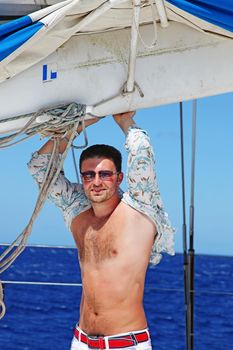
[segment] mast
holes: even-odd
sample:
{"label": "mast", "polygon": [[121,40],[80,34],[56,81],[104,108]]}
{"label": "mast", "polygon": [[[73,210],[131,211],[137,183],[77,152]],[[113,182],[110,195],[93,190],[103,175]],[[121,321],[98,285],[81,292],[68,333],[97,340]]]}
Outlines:
{"label": "mast", "polygon": [[180,112],[180,141],[181,163],[181,170],[182,192],[182,214],[183,220],[182,227],[183,249],[183,261],[184,283],[184,301],[185,305],[186,327],[186,350],[189,350],[188,345],[189,324],[188,309],[188,300],[189,302],[188,295],[189,295],[188,290],[189,285],[188,282],[188,265],[187,242],[187,233],[186,218],[186,214],[185,187],[185,177],[184,156],[184,152],[183,129],[183,102],[179,102]]}
{"label": "mast", "polygon": [[194,247],[194,201],[195,179],[195,166],[196,144],[196,122],[197,106],[197,102],[195,99],[193,102],[192,119],[192,137],[191,160],[191,187],[189,219],[189,248],[187,253],[186,211],[185,204],[185,184],[184,161],[183,129],[183,106],[181,101],[180,104],[180,135],[181,157],[181,165],[182,187],[182,200],[183,222],[182,226],[183,240],[183,258],[184,280],[184,291],[185,305],[186,327],[186,350],[194,350],[194,258],[195,254]]}

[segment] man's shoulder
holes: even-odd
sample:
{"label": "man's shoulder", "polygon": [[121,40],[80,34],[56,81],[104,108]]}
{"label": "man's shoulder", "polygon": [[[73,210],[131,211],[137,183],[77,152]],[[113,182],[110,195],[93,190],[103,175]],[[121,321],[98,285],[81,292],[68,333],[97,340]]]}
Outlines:
{"label": "man's shoulder", "polygon": [[86,226],[88,226],[91,221],[92,221],[93,217],[93,212],[92,208],[88,208],[82,212],[78,213],[72,220],[71,227],[71,232],[72,232],[77,230],[77,228],[81,228],[81,225],[83,228],[84,224]]}
{"label": "man's shoulder", "polygon": [[119,212],[120,212],[124,215],[126,220],[130,219],[133,220],[141,220],[143,217],[143,221],[145,219],[151,221],[145,214],[142,210],[138,210],[140,209],[135,205],[134,206],[134,202],[128,202],[124,200],[124,197],[119,204]]}

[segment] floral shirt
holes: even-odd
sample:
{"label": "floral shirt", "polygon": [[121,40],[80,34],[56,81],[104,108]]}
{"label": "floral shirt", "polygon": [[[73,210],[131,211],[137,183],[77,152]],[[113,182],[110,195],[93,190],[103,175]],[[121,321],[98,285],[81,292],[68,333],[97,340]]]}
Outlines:
{"label": "floral shirt", "polygon": [[[138,211],[144,214],[152,220],[156,227],[157,233],[152,249],[150,262],[154,264],[159,263],[162,251],[174,256],[174,229],[172,228],[167,215],[164,210],[157,183],[156,177],[154,156],[150,140],[146,132],[135,126],[128,129],[125,146],[128,153],[128,160],[126,177],[128,185],[128,190],[124,193],[120,191],[121,200]],[[66,178],[62,171],[49,194],[49,198],[62,210],[65,222],[69,230],[73,218],[85,211],[91,208],[91,204],[84,192],[82,184],[72,183]],[[38,154],[36,151],[28,164],[29,171],[38,184],[42,183],[51,154]]]}

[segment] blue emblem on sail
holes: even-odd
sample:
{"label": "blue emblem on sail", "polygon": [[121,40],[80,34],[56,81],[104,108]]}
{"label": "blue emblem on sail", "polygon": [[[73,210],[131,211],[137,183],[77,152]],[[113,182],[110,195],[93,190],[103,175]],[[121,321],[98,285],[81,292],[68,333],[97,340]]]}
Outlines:
{"label": "blue emblem on sail", "polygon": [[57,78],[57,71],[55,66],[53,65],[44,64],[42,70],[42,78],[43,82],[49,81],[53,80]]}

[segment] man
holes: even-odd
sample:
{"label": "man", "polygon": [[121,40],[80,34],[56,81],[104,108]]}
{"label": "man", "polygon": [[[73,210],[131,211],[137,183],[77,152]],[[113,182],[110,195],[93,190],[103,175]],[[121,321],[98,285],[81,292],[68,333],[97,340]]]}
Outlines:
{"label": "man", "polygon": [[[80,156],[80,171],[83,185],[70,183],[61,172],[52,190],[50,196],[57,206],[61,208],[67,225],[71,230],[78,249],[82,278],[83,290],[80,308],[80,320],[75,329],[71,349],[87,350],[89,348],[103,349],[114,348],[135,348],[151,349],[150,338],[142,302],[143,296],[145,275],[152,249],[152,259],[155,263],[159,261],[159,252],[164,251],[173,254],[172,240],[173,232],[163,208],[156,182],[153,152],[146,132],[137,127],[133,119],[133,111],[112,116],[126,135],[126,148],[129,153],[127,177],[128,191],[122,195],[120,187],[123,177],[121,169],[121,155],[114,147],[103,145],[94,145],[85,150]],[[54,141],[50,140],[37,152],[33,156],[29,164],[29,169],[39,184],[43,179],[53,146]],[[63,138],[60,148],[61,154],[65,150],[67,139]],[[87,122],[87,126],[96,121]]]}

